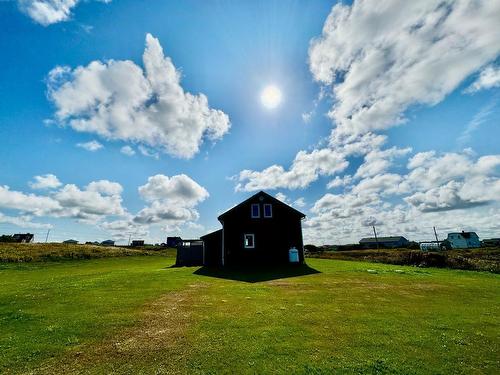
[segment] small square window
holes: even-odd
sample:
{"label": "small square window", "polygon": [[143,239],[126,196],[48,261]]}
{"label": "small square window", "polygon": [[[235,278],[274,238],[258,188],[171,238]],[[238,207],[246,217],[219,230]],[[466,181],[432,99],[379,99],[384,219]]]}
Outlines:
{"label": "small square window", "polygon": [[244,237],[244,247],[247,248],[253,248],[255,247],[254,234],[245,234]]}
{"label": "small square window", "polygon": [[254,218],[260,218],[260,208],[259,204],[252,204],[251,207],[251,217]]}
{"label": "small square window", "polygon": [[271,218],[272,216],[272,205],[270,204],[264,204],[264,217],[267,218]]}

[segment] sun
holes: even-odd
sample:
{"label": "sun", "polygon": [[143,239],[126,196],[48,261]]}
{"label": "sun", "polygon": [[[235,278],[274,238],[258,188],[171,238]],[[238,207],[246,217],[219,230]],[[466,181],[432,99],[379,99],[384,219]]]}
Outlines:
{"label": "sun", "polygon": [[269,109],[273,109],[277,107],[281,103],[282,99],[282,95],[281,91],[277,86],[273,85],[267,85],[262,91],[260,96],[261,102],[263,106]]}

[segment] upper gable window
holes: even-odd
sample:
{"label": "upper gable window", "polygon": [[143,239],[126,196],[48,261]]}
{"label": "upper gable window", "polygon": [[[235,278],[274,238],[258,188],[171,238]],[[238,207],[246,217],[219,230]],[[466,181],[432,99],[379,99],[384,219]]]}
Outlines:
{"label": "upper gable window", "polygon": [[267,218],[271,218],[272,216],[272,204],[264,204],[264,217]]}
{"label": "upper gable window", "polygon": [[260,218],[260,205],[258,204],[252,204],[251,207],[251,217],[254,218]]}

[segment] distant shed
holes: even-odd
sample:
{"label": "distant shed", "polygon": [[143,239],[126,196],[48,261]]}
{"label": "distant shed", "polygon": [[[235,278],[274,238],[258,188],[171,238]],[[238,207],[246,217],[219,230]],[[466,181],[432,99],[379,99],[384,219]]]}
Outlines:
{"label": "distant shed", "polygon": [[390,248],[405,247],[409,245],[409,241],[405,237],[401,236],[391,236],[393,237],[388,237],[368,238],[362,238],[359,242],[363,247],[368,248],[372,248],[376,247],[378,242],[378,245],[383,247]]}
{"label": "distant shed", "polygon": [[199,266],[203,265],[203,241],[199,239],[193,240],[183,240],[177,248],[176,262],[176,266]]}
{"label": "distant shed", "polygon": [[175,248],[181,245],[182,241],[181,237],[167,237],[167,241],[166,243],[167,247]]}
{"label": "distant shed", "polygon": [[17,233],[19,234],[14,234],[12,237],[14,242],[21,243],[29,243],[33,242],[34,238],[34,234],[28,233]]}

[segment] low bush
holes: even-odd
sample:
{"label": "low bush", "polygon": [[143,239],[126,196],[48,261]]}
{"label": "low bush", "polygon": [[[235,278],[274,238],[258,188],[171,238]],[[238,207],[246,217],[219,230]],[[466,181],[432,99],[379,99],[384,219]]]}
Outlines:
{"label": "low bush", "polygon": [[50,243],[32,243],[28,244],[22,243],[0,243],[0,262],[24,262],[72,260],[102,258],[109,257],[132,256],[142,255],[146,256],[151,255],[175,256],[175,249],[149,250],[151,249],[138,249],[118,247],[109,247],[93,245]]}
{"label": "low bush", "polygon": [[321,252],[324,250],[321,248],[311,244],[308,244],[304,246],[304,250],[305,250],[309,253],[316,253]]}
{"label": "low bush", "polygon": [[500,248],[451,250],[440,252],[424,252],[419,250],[397,249],[386,249],[376,250],[372,249],[362,250],[340,251],[330,251],[314,254],[309,254],[309,257],[332,259],[356,260],[376,262],[401,265],[410,265],[422,267],[434,267],[484,271],[500,273]]}

